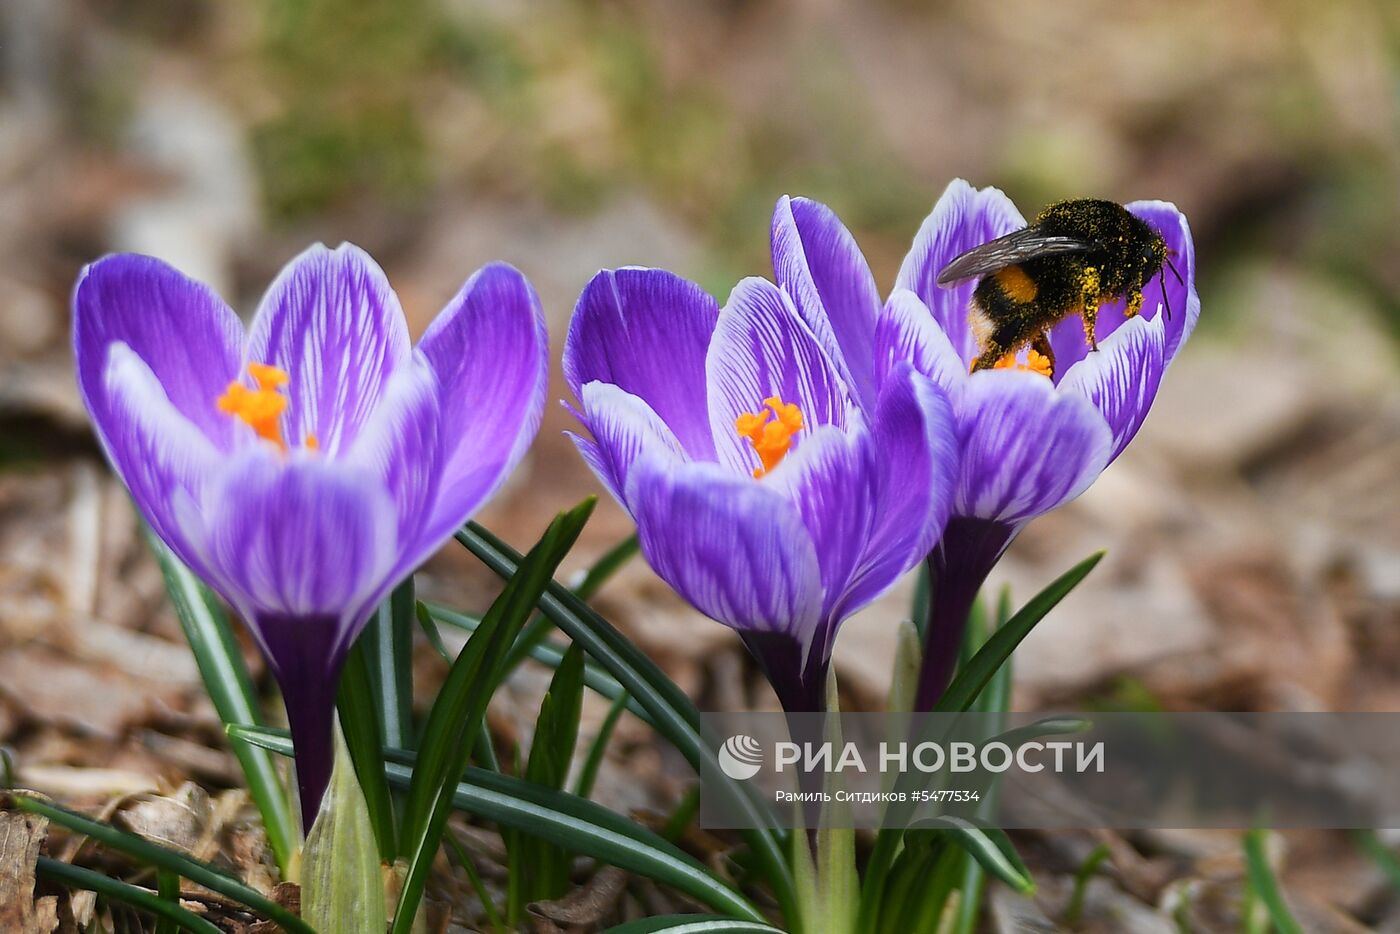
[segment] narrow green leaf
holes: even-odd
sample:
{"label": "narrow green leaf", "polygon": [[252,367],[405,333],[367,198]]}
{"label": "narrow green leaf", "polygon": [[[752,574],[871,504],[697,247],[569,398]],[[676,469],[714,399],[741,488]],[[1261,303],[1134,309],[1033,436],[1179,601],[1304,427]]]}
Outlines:
{"label": "narrow green leaf", "polygon": [[910,608],[910,619],[921,645],[926,639],[931,590],[928,560],[923,560],[919,565],[916,571],[916,580],[915,589]]}
{"label": "narrow green leaf", "polygon": [[169,900],[151,891],[109,877],[100,873],[45,856],[39,856],[35,867],[37,876],[65,886],[94,892],[112,901],[118,902],[176,924],[180,929],[198,934],[221,934],[220,929],[207,920],[179,906],[178,902]]}
{"label": "narrow green leaf", "polygon": [[[1099,552],[1084,560],[1049,585],[993,632],[978,651],[961,666],[956,677],[935,708],[935,712],[960,712],[969,710],[1025,637],[1101,560],[1104,553]],[[880,831],[867,865],[861,900],[861,924],[867,926],[879,912],[885,886],[904,834],[902,828],[893,825]],[[1001,603],[1003,608],[1009,598],[1004,594]]]}
{"label": "narrow green leaf", "polygon": [[[421,602],[417,602],[415,615],[430,644],[442,659],[450,664],[453,659],[443,640],[434,618],[427,605]],[[480,622],[479,618],[474,618],[473,630]]]}
{"label": "narrow green leaf", "polygon": [[[823,781],[823,790],[832,796],[832,801],[823,806],[823,823],[827,825],[816,830],[816,864],[821,914],[805,930],[826,930],[834,934],[847,934],[856,930],[859,878],[856,863],[855,831],[850,824],[850,805],[842,800],[846,789],[843,775],[830,772]],[[826,689],[826,706],[831,715],[825,720],[824,741],[832,748],[843,748],[844,742],[839,720],[840,708],[837,676],[834,667],[828,674]]]}
{"label": "narrow green leaf", "polygon": [[1091,572],[1105,553],[1098,552],[1083,561],[1054,581],[996,630],[957,675],[935,708],[939,712],[958,712],[968,710],[995,673],[1036,625]]}
{"label": "narrow green leaf", "polygon": [[[454,787],[453,807],[506,827],[532,833],[578,853],[668,885],[722,912],[760,922],[763,917],[741,894],[711,873],[705,866],[661,836],[600,805],[568,793],[531,784],[520,779],[476,768],[467,768],[463,781]],[[294,748],[286,731],[257,727],[230,726],[229,732],[280,755],[291,756]],[[415,753],[405,750],[385,749],[389,782],[402,787],[408,784],[414,772]]]}
{"label": "narrow green leaf", "polygon": [[[628,692],[605,668],[586,658],[584,673],[585,686],[609,700],[615,700]],[[435,604],[422,604],[430,620],[468,632],[475,632],[481,621],[479,617],[459,613]],[[567,646],[551,640],[545,640],[530,647],[528,656],[549,668],[558,668],[567,650]],[[628,710],[650,725],[650,716],[644,707],[634,700],[628,700]],[[444,645],[441,651],[446,659],[451,662],[451,655]]]}
{"label": "narrow green leaf", "polygon": [[493,932],[505,931],[506,927],[483,880],[472,859],[453,832],[449,830],[444,836],[444,840],[456,862],[464,871],[487,917],[487,921]]}
{"label": "narrow green leaf", "polygon": [[[583,691],[583,651],[576,645],[571,647],[555,673],[541,704],[524,774],[525,780],[541,786],[558,789],[564,787],[577,738]],[[568,890],[572,855],[562,847],[533,838],[517,831],[505,835],[509,856],[508,900],[507,922],[519,926],[528,902],[559,898]]]}
{"label": "narrow green leaf", "polygon": [[641,919],[606,929],[605,934],[657,934],[661,932],[668,934],[782,934],[782,930],[763,923],[706,915],[674,915]]}
{"label": "narrow green leaf", "polygon": [[1075,873],[1072,893],[1063,915],[1063,922],[1070,927],[1078,927],[1082,915],[1088,884],[1097,872],[1099,866],[1109,857],[1111,852],[1106,844],[1100,844],[1094,848]]}
{"label": "narrow green leaf", "polygon": [[918,677],[922,659],[922,642],[917,629],[910,620],[901,620],[897,625],[895,654],[890,689],[887,700],[887,712],[900,713],[912,710],[917,691]]}
{"label": "narrow green leaf", "polygon": [[[568,589],[551,582],[539,604],[542,612],[616,679],[648,714],[651,725],[679,750],[697,772],[703,759],[712,754],[698,730],[699,714],[691,700],[645,654]],[[792,879],[779,839],[780,835],[770,828],[743,832],[744,839],[755,854],[786,918],[795,918],[797,911]],[[520,556],[484,528],[469,522],[455,538],[499,576],[510,577],[519,563]],[[769,817],[752,796],[753,791],[732,781],[708,790],[726,798],[729,805],[743,811],[757,826],[763,826]]]}
{"label": "narrow green leaf", "polygon": [[380,715],[380,732],[386,745],[403,748],[412,748],[414,744],[413,716],[412,637],[417,603],[412,575],[398,585],[376,611],[359,640],[364,646],[375,694],[373,705]]}
{"label": "narrow green leaf", "polygon": [[281,925],[288,931],[297,934],[315,934],[305,922],[241,881],[208,864],[130,833],[29,794],[13,793],[8,800],[17,809],[41,815],[53,823],[88,837],[160,870],[167,870],[229,898]]}
{"label": "narrow green leaf", "polygon": [[[159,897],[172,904],[178,906],[180,891],[180,880],[178,875],[165,870],[158,870],[157,875],[157,893]],[[155,934],[175,934],[179,927],[177,922],[171,917],[166,916],[158,919],[155,930]]]}
{"label": "narrow green leaf", "polygon": [[[263,724],[252,683],[227,618],[213,594],[147,529],[148,541],[159,562],[167,591],[194,656],[207,692],[223,724]],[[291,866],[301,838],[300,826],[293,816],[287,792],[266,752],[236,740],[229,744],[240,765],[252,799],[259,812],[278,867],[285,877]]]}
{"label": "narrow green leaf", "polygon": [[[639,540],[635,533],[627,539],[612,548],[593,564],[577,583],[570,585],[570,590],[583,601],[590,599],[604,583],[632,557],[639,551]],[[533,655],[536,647],[544,643],[552,627],[547,617],[534,617],[516,640],[506,661],[506,671],[513,671],[525,658]]]}
{"label": "narrow green leaf", "polygon": [[698,814],[700,803],[698,785],[693,785],[686,791],[669,816],[661,831],[662,837],[668,841],[674,843],[679,841],[683,838]]}
{"label": "narrow green leaf", "polygon": [[376,934],[384,931],[387,923],[384,900],[384,886],[375,834],[365,797],[356,776],[358,771],[339,728],[335,732],[335,760],[329,787],[305,844],[301,885],[301,903],[303,918],[317,931]]}
{"label": "narrow green leaf", "polygon": [[337,734],[342,732],[367,808],[381,861],[392,864],[398,855],[394,808],[383,770],[382,749],[388,744],[380,733],[381,719],[375,705],[380,699],[374,686],[373,662],[370,657],[374,650],[364,633],[352,646],[338,683],[337,702],[340,724]]}
{"label": "narrow green leaf", "polygon": [[627,708],[630,697],[625,690],[614,699],[591,744],[575,785],[574,793],[585,798],[590,796],[610,741],[621,715]]}
{"label": "narrow green leaf", "polygon": [[1035,882],[1003,832],[994,828],[984,828],[963,819],[945,816],[919,822],[919,828],[939,829],[944,831],[988,872],[1021,894],[1031,894],[1035,889]]}
{"label": "narrow green leaf", "polygon": [[446,829],[455,784],[469,760],[472,742],[491,696],[504,673],[506,655],[563,558],[572,547],[592,511],[595,500],[589,499],[574,509],[559,515],[513,574],[450,669],[446,681],[430,711],[421,746],[423,753],[408,790],[403,853],[409,865],[393,924],[393,934],[409,934],[430,869]]}
{"label": "narrow green leaf", "polygon": [[1284,898],[1268,856],[1268,832],[1263,830],[1253,830],[1246,833],[1244,840],[1247,874],[1250,886],[1256,896],[1264,906],[1273,925],[1280,934],[1303,934],[1303,929],[1295,919]]}

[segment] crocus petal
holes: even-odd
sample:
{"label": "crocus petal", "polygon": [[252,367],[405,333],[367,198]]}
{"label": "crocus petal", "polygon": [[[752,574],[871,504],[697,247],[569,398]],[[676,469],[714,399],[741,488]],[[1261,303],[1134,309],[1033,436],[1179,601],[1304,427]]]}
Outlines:
{"label": "crocus petal", "polygon": [[393,577],[411,572],[427,555],[422,551],[429,546],[421,534],[439,494],[442,473],[439,467],[445,445],[442,436],[441,404],[435,372],[419,357],[394,372],[377,408],[342,461],[349,466],[362,469],[377,478],[395,502],[397,538],[402,548]]}
{"label": "crocus petal", "polygon": [[1170,260],[1181,277],[1181,281],[1168,269],[1161,278],[1152,280],[1145,289],[1144,311],[1151,317],[1158,316],[1152,307],[1164,300],[1173,313],[1164,326],[1164,359],[1169,363],[1195,328],[1200,312],[1200,301],[1196,290],[1194,245],[1187,218],[1172,203],[1161,201],[1137,201],[1126,205],[1127,209],[1160,233],[1166,242]]}
{"label": "crocus petal", "polygon": [[884,383],[874,420],[871,442],[877,458],[875,515],[877,520],[865,555],[851,583],[843,613],[854,612],[884,593],[900,576],[921,561],[935,545],[948,522],[961,463],[957,428],[951,402],[935,385],[907,365],[893,373]]}
{"label": "crocus petal", "polygon": [[332,457],[349,446],[375,408],[394,370],[409,359],[410,343],[402,309],[382,270],[365,251],[346,243],[332,251],[318,243],[287,264],[266,293],[249,331],[248,361],[274,366],[289,374],[287,393],[291,401],[281,424],[289,443],[295,446],[314,434],[324,455]]}
{"label": "crocus petal", "polygon": [[936,285],[937,276],[950,261],[959,255],[986,242],[1026,226],[1026,222],[1009,198],[996,188],[976,189],[961,179],[955,179],[948,186],[921,227],[896,279],[896,287],[910,289],[924,302],[964,363],[970,363],[979,352],[968,322],[968,308],[976,281],[971,280],[946,288]]}
{"label": "crocus petal", "polygon": [[630,469],[637,459],[646,453],[683,459],[685,455],[678,440],[669,428],[644,400],[612,384],[593,382],[583,386],[579,394],[583,407],[582,419],[593,437],[592,441],[574,435],[574,441],[600,480],[624,507],[628,506],[624,496]]}
{"label": "crocus petal", "polygon": [[706,412],[705,355],[719,315],[718,302],[700,287],[665,270],[637,268],[600,271],[583,290],[571,320],[563,354],[563,373],[577,399],[586,384],[596,381],[610,383],[644,400],[696,459],[714,459],[714,446]]}
{"label": "crocus petal", "polygon": [[820,569],[816,551],[796,509],[782,496],[747,477],[737,477],[716,463],[678,463],[646,456],[633,465],[626,497],[634,512],[642,551],[655,572],[704,614],[735,629],[786,633],[806,646],[817,629],[821,605]]}
{"label": "crocus petal", "polygon": [[1058,393],[1046,377],[1023,371],[996,370],[974,373],[957,408],[963,463],[954,509],[955,515],[995,520],[1009,524],[1025,521],[1075,498],[1094,480],[1106,465],[1113,437],[1100,413],[1078,394]]}
{"label": "crocus petal", "polygon": [[762,483],[794,504],[808,532],[820,565],[823,596],[821,617],[835,623],[856,609],[845,605],[847,589],[865,555],[877,518],[877,473],[876,456],[865,427],[857,427],[848,432],[826,425],[813,432],[800,449],[786,458]]}
{"label": "crocus petal", "polygon": [[[1194,328],[1200,312],[1200,304],[1195,285],[1195,259],[1193,242],[1185,216],[1169,203],[1158,201],[1138,201],[1125,206],[1162,235],[1169,251],[1169,257],[1183,281],[1178,282],[1171,270],[1165,268],[1145,284],[1143,290],[1144,301],[1139,316],[1151,320],[1163,316],[1164,361],[1168,364]],[[1050,329],[1050,341],[1055,352],[1057,373],[1063,378],[1076,363],[1091,356],[1080,316],[1073,314]],[[1125,300],[1121,299],[1102,306],[1097,314],[1095,332],[1101,351],[1105,341],[1127,322]],[[1164,314],[1168,306],[1172,311],[1169,319]]]}
{"label": "crocus petal", "polygon": [[877,393],[871,364],[876,316],[881,306],[877,287],[866,260],[849,231],[829,207],[809,199],[782,197],[776,206],[772,223],[772,259],[776,281],[792,297],[797,310],[830,358],[843,368],[843,374],[867,409],[873,408]]}
{"label": "crocus petal", "polygon": [[1139,316],[1118,327],[1100,346],[1099,352],[1089,354],[1066,373],[1059,385],[1059,391],[1081,395],[1097,408],[1113,433],[1109,461],[1115,459],[1133,438],[1142,424],[1159,388],[1165,366],[1163,320]]}
{"label": "crocus petal", "polygon": [[[735,420],[745,412],[759,412],[767,398],[776,396],[799,407],[809,430],[825,424],[846,427],[851,401],[847,386],[809,328],[798,315],[789,296],[772,283],[758,278],[748,278],[737,284],[722,312],[706,361],[711,427],[719,460],[748,474],[761,463],[749,444],[736,433]],[[794,447],[800,446],[810,432],[804,431],[793,437]]]}
{"label": "crocus petal", "polygon": [[440,493],[421,534],[435,544],[446,537],[492,494],[524,454],[538,430],[542,418],[548,371],[548,342],[543,313],[536,293],[522,274],[507,264],[495,263],[478,270],[426,331],[417,349],[438,376],[442,443]]}
{"label": "crocus petal", "polygon": [[106,257],[84,269],[75,288],[73,341],[80,392],[103,439],[122,433],[106,396],[105,377],[110,346],[122,342],[150,368],[172,407],[206,436],[220,451],[232,448],[235,422],[217,410],[216,400],[240,371],[244,330],[235,313],[203,284],[190,280],[165,263],[146,256],[125,254]]}
{"label": "crocus petal", "polygon": [[182,532],[178,513],[199,496],[205,480],[217,470],[224,456],[194,424],[177,410],[150,366],[123,342],[111,344],[103,391],[108,416],[98,430],[112,465],[129,490],[142,516],[182,561],[201,571],[198,551]]}
{"label": "crocus petal", "polygon": [[217,475],[202,498],[198,520],[206,538],[199,544],[203,565],[210,570],[210,583],[254,625],[261,619],[336,618],[342,630],[341,645],[347,647],[389,577],[397,550],[395,505],[389,494],[370,473],[308,452],[296,451],[285,457],[263,446],[244,450]]}
{"label": "crocus petal", "polygon": [[876,334],[876,375],[881,385],[905,363],[912,365],[915,370],[929,379],[951,399],[957,400],[968,380],[968,365],[958,354],[923,302],[912,291],[896,288],[878,318]]}

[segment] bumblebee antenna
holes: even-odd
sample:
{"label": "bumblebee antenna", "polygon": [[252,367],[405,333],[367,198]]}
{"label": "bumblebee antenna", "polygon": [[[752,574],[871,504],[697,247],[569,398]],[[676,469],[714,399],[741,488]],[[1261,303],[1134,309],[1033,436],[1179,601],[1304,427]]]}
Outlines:
{"label": "bumblebee antenna", "polygon": [[1178,284],[1184,286],[1184,280],[1172,262],[1171,257],[1174,251],[1169,251],[1165,261],[1165,265],[1170,268]]}
{"label": "bumblebee antenna", "polygon": [[1163,270],[1159,268],[1159,285],[1161,289],[1162,300],[1167,320],[1171,321],[1171,309],[1167,289],[1165,283],[1165,274]]}

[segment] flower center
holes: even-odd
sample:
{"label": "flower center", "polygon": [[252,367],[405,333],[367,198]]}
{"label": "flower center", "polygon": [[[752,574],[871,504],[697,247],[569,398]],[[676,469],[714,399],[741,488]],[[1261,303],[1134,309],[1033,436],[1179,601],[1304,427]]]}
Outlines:
{"label": "flower center", "polygon": [[1049,357],[1031,348],[1027,354],[1027,363],[1019,363],[1014,353],[1009,353],[1001,358],[992,368],[996,369],[1013,369],[1037,373],[1048,378],[1052,376],[1052,369]]}
{"label": "flower center", "polygon": [[[217,400],[218,409],[248,424],[260,438],[272,442],[281,452],[288,450],[280,426],[280,418],[290,404],[288,398],[279,391],[289,380],[289,375],[281,369],[261,363],[250,362],[247,369],[257,385],[257,389],[250,389],[240,381],[230,382],[225,391]],[[307,434],[304,446],[312,451],[319,448],[318,440],[314,434]]]}
{"label": "flower center", "polygon": [[783,402],[779,397],[773,396],[763,401],[767,409],[756,413],[743,413],[735,420],[736,431],[740,437],[748,439],[759,456],[762,466],[754,470],[753,475],[756,479],[762,477],[776,467],[790,449],[792,436],[805,427],[803,416],[797,405]]}

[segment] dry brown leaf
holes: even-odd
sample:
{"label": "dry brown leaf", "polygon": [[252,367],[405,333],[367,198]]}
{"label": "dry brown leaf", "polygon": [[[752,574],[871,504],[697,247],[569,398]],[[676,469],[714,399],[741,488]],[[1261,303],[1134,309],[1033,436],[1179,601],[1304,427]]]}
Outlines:
{"label": "dry brown leaf", "polygon": [[57,928],[57,897],[48,897],[34,900],[35,866],[47,829],[47,820],[39,816],[13,812],[2,812],[0,816],[0,930],[17,934],[49,934]]}

